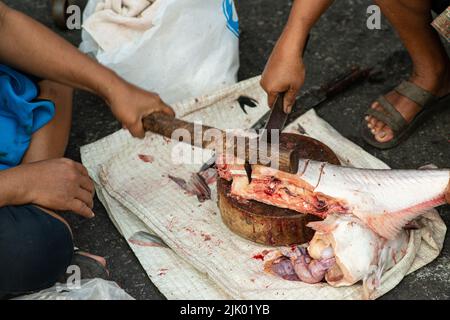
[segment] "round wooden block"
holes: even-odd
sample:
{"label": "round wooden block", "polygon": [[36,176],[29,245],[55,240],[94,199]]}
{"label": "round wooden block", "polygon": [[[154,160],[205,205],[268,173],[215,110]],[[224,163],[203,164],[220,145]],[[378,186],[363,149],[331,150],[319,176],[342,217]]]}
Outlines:
{"label": "round wooden block", "polygon": [[[228,228],[238,235],[247,239],[261,244],[275,246],[297,244],[301,244],[310,241],[315,231],[305,226],[310,222],[320,220],[320,218],[312,215],[304,214],[291,210],[277,207],[251,200],[242,201],[230,196],[231,182],[224,179],[218,179],[217,183],[218,197],[218,205],[221,212],[222,220]],[[328,162],[332,164],[340,164],[339,160],[332,150],[322,143],[314,139],[296,134],[286,134],[284,133],[280,135],[280,142],[286,146],[298,149],[300,158]]]}

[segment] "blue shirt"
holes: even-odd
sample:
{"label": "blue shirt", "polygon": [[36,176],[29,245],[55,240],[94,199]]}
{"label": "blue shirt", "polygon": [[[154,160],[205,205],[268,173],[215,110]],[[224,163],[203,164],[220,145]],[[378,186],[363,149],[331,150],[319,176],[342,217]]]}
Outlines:
{"label": "blue shirt", "polygon": [[41,128],[53,118],[55,110],[53,102],[46,100],[38,100],[36,99],[39,94],[39,89],[36,83],[30,77],[7,66],[0,64],[0,170],[7,169],[19,165],[30,143],[32,134]]}

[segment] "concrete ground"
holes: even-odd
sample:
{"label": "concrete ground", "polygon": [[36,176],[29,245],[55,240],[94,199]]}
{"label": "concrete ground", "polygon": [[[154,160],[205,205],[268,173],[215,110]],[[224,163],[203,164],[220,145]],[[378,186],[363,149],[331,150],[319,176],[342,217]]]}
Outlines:
{"label": "concrete ground", "polygon": [[[363,146],[358,130],[362,115],[373,99],[392,88],[408,75],[411,65],[410,59],[387,21],[383,20],[382,29],[372,31],[366,28],[366,9],[372,2],[365,0],[337,1],[314,28],[306,57],[308,77],[306,86],[320,83],[355,64],[370,66],[378,64],[385,70],[379,82],[359,85],[321,107],[318,113],[346,137]],[[96,198],[95,205],[96,218],[88,221],[67,214],[75,235],[76,245],[83,249],[107,258],[113,281],[117,282],[129,293],[137,299],[164,299],[163,295],[156,289],[125,242],[112,224],[100,202]],[[260,74],[287,18],[292,1],[285,0],[281,1],[262,0],[238,1],[237,6],[242,33],[240,50],[241,66],[238,78],[243,79]],[[416,168],[424,164],[433,163],[441,167],[450,167],[450,108],[440,114],[436,114],[407,141],[397,148],[387,151],[379,151],[365,146],[367,150],[394,168]],[[79,147],[97,140],[119,129],[119,125],[110,114],[107,107],[99,98],[84,92],[77,92],[75,96],[73,125],[67,157],[80,161]],[[407,277],[393,290],[382,299],[450,299],[450,235],[447,235],[442,254],[432,263]],[[35,18],[60,34],[76,46],[80,40],[80,31],[60,32],[53,26],[50,14],[50,0],[3,0],[9,5]],[[450,206],[438,208],[445,222],[450,225]]]}

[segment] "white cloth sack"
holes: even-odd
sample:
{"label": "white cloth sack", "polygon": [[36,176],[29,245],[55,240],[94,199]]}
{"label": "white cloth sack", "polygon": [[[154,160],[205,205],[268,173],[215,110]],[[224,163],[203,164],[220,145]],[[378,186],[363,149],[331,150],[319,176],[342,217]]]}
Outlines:
{"label": "white cloth sack", "polygon": [[92,54],[99,62],[113,70],[130,82],[150,91],[156,92],[169,104],[209,93],[236,82],[239,65],[238,43],[239,39],[238,20],[233,0],[101,0],[89,0],[83,14],[83,25],[81,51]]}
{"label": "white cloth sack", "polygon": [[[109,205],[115,222],[125,221],[126,213],[137,217],[140,221],[134,218],[136,224],[159,235],[175,252],[170,257],[161,259],[152,248],[147,250],[146,259],[140,259],[141,263],[155,266],[162,264],[182,277],[198,280],[189,283],[189,279],[179,283],[171,278],[155,277],[155,273],[149,273],[157,286],[164,284],[162,293],[170,292],[172,298],[190,298],[189,291],[193,288],[201,286],[208,287],[210,296],[217,299],[229,297],[243,299],[358,299],[362,297],[360,284],[349,287],[334,288],[324,284],[309,285],[303,283],[286,281],[264,273],[262,262],[251,258],[256,254],[268,248],[245,240],[232,233],[223,224],[215,201],[209,201],[200,205],[195,197],[188,196],[166,177],[166,173],[186,178],[190,172],[198,169],[199,165],[172,166],[170,155],[172,143],[149,132],[144,140],[130,138],[128,133],[122,130],[110,136],[82,148],[82,160],[95,180],[100,184],[100,192],[109,196],[102,200]],[[259,85],[258,77],[219,91],[213,95],[174,105],[180,117],[192,121],[201,119],[204,123],[222,128],[247,128],[267,110],[266,95]],[[420,219],[424,228],[412,232],[407,254],[397,265],[383,276],[382,285],[377,292],[378,297],[397,285],[405,275],[416,270],[435,259],[441,250],[446,230],[445,224],[434,209]],[[343,137],[328,124],[317,116],[314,111],[309,111],[288,128],[295,131],[299,124],[306,130],[307,134],[325,143],[335,151],[344,165],[371,168],[388,168],[385,164]],[[235,101],[242,93],[259,101],[259,107],[246,109],[246,115]],[[152,164],[139,161],[138,153],[154,155],[155,160]],[[119,202],[123,210],[114,210]],[[210,240],[205,241],[205,234],[210,236]],[[198,282],[199,275],[203,281]]]}

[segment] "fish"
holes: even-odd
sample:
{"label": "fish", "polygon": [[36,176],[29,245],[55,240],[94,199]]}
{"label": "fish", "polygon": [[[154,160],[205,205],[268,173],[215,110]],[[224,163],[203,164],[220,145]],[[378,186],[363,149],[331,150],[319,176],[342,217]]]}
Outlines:
{"label": "fish", "polygon": [[231,195],[242,199],[253,200],[307,214],[313,214],[323,219],[332,214],[350,214],[356,217],[363,223],[380,236],[391,240],[395,238],[409,222],[417,218],[431,208],[444,204],[446,189],[450,181],[450,169],[409,170],[365,169],[341,166],[305,159],[300,160],[297,173],[288,173],[269,167],[258,165],[252,165],[252,178],[250,183],[243,165],[231,162],[228,155],[226,161],[218,161],[216,165],[221,178],[232,181]]}
{"label": "fish", "polygon": [[168,248],[167,244],[159,237],[157,236],[144,231],[139,231],[135,233],[127,240],[131,243],[140,246],[151,247],[164,247]]}
{"label": "fish", "polygon": [[382,237],[369,228],[358,218],[350,214],[332,214],[322,221],[311,222],[307,225],[316,231],[308,246],[307,250],[312,259],[319,260],[328,259],[334,256],[335,264],[328,269],[325,275],[325,279],[328,284],[334,287],[349,286],[362,281],[363,298],[370,299],[381,284],[382,275],[396,265],[406,255],[410,238],[408,230],[401,230],[394,239],[389,240]]}
{"label": "fish", "polygon": [[409,241],[409,231],[403,229],[394,240],[388,240],[378,235],[369,228],[358,218],[350,214],[330,214],[322,221],[311,222],[307,225],[316,231],[311,241],[304,245],[287,248],[272,252],[265,260],[264,271],[290,281],[299,281],[310,284],[325,282],[334,287],[350,286],[362,281],[362,298],[367,299],[373,298],[376,291],[380,286],[383,274],[401,261],[407,252]]}
{"label": "fish", "polygon": [[209,170],[201,173],[192,173],[188,181],[181,178],[170,175],[167,176],[181,188],[189,195],[196,195],[199,202],[203,202],[211,199],[211,190],[208,184],[215,180],[216,176],[213,175]]}

